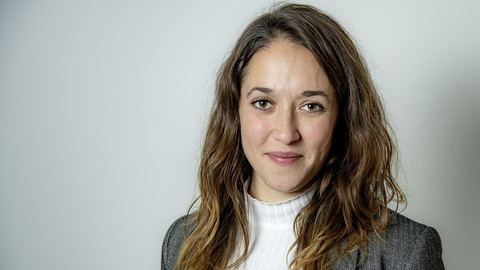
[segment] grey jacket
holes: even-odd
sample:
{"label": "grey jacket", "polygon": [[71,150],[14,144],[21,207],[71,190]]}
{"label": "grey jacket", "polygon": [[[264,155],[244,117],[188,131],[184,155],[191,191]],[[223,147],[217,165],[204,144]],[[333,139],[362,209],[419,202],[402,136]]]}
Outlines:
{"label": "grey jacket", "polygon": [[[356,269],[360,270],[373,269],[429,269],[434,270],[441,269],[445,269],[442,260],[442,252],[441,241],[439,236],[435,229],[416,222],[402,215],[397,214],[395,222],[387,228],[384,237],[384,241],[380,240],[373,240],[368,244],[368,254],[364,257],[364,250],[361,249],[337,261],[331,269]],[[186,238],[184,227],[185,217],[181,217],[173,223],[167,232],[163,242],[161,269],[166,270],[174,269],[180,249]],[[195,225],[192,224],[187,227],[187,236],[191,233]]]}

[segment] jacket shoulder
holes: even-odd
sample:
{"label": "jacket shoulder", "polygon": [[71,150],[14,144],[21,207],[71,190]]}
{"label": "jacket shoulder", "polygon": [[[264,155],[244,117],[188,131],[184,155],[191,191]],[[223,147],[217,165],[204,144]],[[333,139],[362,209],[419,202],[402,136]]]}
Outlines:
{"label": "jacket shoulder", "polygon": [[161,269],[164,270],[174,269],[174,267],[177,261],[180,250],[186,240],[193,230],[194,227],[192,215],[187,216],[183,216],[174,221],[167,231],[163,241],[162,252]]}
{"label": "jacket shoulder", "polygon": [[442,258],[442,249],[440,237],[435,229],[412,220],[400,214],[396,214],[391,225],[386,228],[385,232],[380,238],[372,236],[372,240],[369,244],[366,257],[364,263],[370,266],[365,269],[372,269],[369,267],[384,269],[444,269]]}

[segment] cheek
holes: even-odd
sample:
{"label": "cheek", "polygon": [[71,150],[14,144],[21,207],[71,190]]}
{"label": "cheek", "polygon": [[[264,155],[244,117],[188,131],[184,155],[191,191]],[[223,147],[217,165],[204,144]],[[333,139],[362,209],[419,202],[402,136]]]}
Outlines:
{"label": "cheek", "polygon": [[333,126],[330,121],[326,120],[315,123],[306,124],[302,126],[303,131],[302,133],[304,141],[313,149],[327,149],[331,143],[332,139],[333,130]]}
{"label": "cheek", "polygon": [[265,122],[250,114],[241,116],[241,131],[242,141],[244,145],[258,145],[262,143],[265,139],[268,132],[267,131],[268,129]]}

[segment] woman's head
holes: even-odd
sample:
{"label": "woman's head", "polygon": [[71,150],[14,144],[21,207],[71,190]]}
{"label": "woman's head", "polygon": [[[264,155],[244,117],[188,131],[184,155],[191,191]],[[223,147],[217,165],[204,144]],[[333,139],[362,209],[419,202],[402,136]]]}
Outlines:
{"label": "woman's head", "polygon": [[341,26],[329,16],[310,6],[298,5],[284,5],[255,19],[242,33],[229,57],[223,66],[218,78],[215,105],[212,115],[211,121],[220,124],[209,128],[220,129],[222,137],[212,138],[217,145],[218,141],[232,140],[225,144],[228,150],[236,149],[237,159],[242,159],[243,171],[242,176],[250,176],[251,166],[244,160],[244,154],[241,145],[239,106],[242,86],[246,77],[250,61],[254,55],[270,46],[274,42],[280,40],[286,40],[306,49],[313,55],[328,79],[334,93],[338,114],[337,123],[330,154],[325,162],[324,171],[328,170],[334,174],[346,160],[348,154],[355,155],[361,155],[362,136],[366,133],[365,129],[374,129],[379,127],[371,126],[370,119],[378,117],[383,121],[383,113],[379,99],[372,85],[367,69],[352,40]]}

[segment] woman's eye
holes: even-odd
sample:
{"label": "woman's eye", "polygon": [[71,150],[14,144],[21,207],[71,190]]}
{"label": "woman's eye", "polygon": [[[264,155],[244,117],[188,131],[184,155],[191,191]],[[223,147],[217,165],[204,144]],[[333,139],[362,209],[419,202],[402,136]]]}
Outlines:
{"label": "woman's eye", "polygon": [[312,112],[323,111],[324,109],[324,107],[319,104],[311,103],[304,105],[302,108],[307,111]]}
{"label": "woman's eye", "polygon": [[267,100],[257,100],[252,103],[253,105],[260,109],[267,109],[271,107],[271,103]]}

